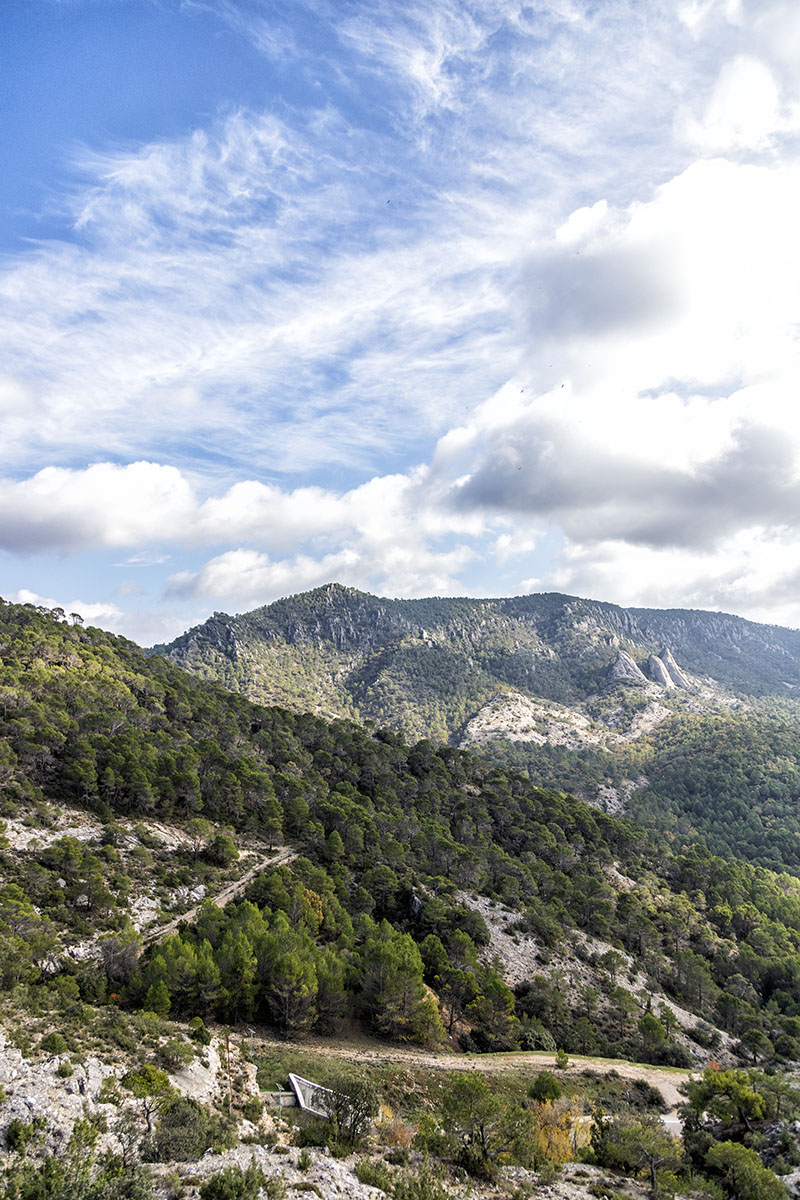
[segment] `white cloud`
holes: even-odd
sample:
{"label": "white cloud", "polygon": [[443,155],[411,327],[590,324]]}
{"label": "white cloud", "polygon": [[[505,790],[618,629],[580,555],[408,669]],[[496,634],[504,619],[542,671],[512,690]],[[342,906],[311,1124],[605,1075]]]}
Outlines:
{"label": "white cloud", "polygon": [[712,554],[676,553],[611,541],[592,546],[570,543],[563,550],[559,566],[544,580],[534,577],[522,581],[523,589],[535,590],[541,587],[586,596],[599,597],[627,606],[696,608],[732,612],[753,620],[800,627],[800,607],[797,602],[797,590],[800,583],[800,539],[765,529],[750,529],[725,539]]}
{"label": "white cloud", "polygon": [[126,614],[112,603],[82,601],[78,599],[63,603],[52,598],[44,597],[27,589],[21,589],[4,597],[8,602],[20,604],[29,604],[50,609],[61,609],[68,617],[77,614],[88,624],[96,625],[112,632],[120,632],[126,620]]}
{"label": "white cloud", "polygon": [[[314,45],[260,3],[197,0],[219,12],[270,58],[289,54],[319,104],[260,113],[244,108],[183,138],[83,155],[84,185],[71,199],[73,226],[62,241],[39,243],[0,271],[0,409],[9,474],[0,485],[0,543],[13,553],[113,548],[114,560],[168,582],[175,602],[216,597],[239,608],[338,577],[392,594],[465,591],[463,576],[491,591],[500,570],[613,598],[650,595],[671,603],[729,600],[789,612],[798,483],[796,396],[800,310],[798,91],[791,51],[800,36],[796,5],[709,0],[681,4],[518,2],[349,5],[344,12],[313,2]],[[566,537],[566,555],[548,575],[541,547]],[[204,566],[181,555],[188,547],[209,556]]]}
{"label": "white cloud", "polygon": [[[315,111],[240,112],[184,138],[82,156],[86,186],[72,198],[72,237],[34,247],[0,275],[6,315],[0,325],[0,356],[14,385],[28,388],[40,411],[7,432],[7,450],[29,472],[55,459],[156,457],[153,447],[170,444],[173,462],[196,463],[212,446],[230,481],[252,474],[267,457],[279,471],[310,470],[329,462],[373,470],[390,451],[420,453],[422,439],[442,432],[463,403],[477,403],[513,371],[526,335],[510,282],[532,238],[564,220],[572,194],[605,181],[609,203],[636,190],[638,179],[667,175],[669,158],[653,132],[670,128],[671,106],[642,67],[658,55],[667,75],[681,64],[655,8],[647,22],[631,21],[624,5],[545,4],[534,17],[526,6],[498,1],[489,5],[353,6],[342,19],[320,8],[317,21],[331,31],[327,48],[297,46],[343,84],[345,60],[349,103],[331,85]],[[213,6],[269,53],[285,35],[280,21],[257,6],[228,2]],[[358,125],[352,116],[360,87],[373,105],[377,71],[383,108]],[[409,92],[437,118],[404,120]],[[623,155],[617,143],[624,126],[628,144]]]}
{"label": "white cloud", "polygon": [[139,462],[124,466],[108,463],[95,464],[81,471],[50,466],[23,481],[0,481],[0,546],[21,553],[31,553],[51,548],[66,551],[96,546],[131,546],[147,542],[169,540],[183,535],[195,507],[192,489],[176,468],[147,462]]}
{"label": "white cloud", "polygon": [[800,111],[791,113],[782,107],[778,85],[768,65],[749,55],[738,55],[722,68],[705,112],[700,120],[690,116],[684,117],[684,134],[692,143],[704,151],[717,152],[764,149],[770,145],[775,135],[796,130],[800,125]]}
{"label": "white cloud", "polygon": [[167,584],[167,595],[173,598],[190,597],[231,604],[239,611],[269,602],[281,596],[313,588],[334,580],[384,595],[403,596],[447,595],[462,591],[458,576],[474,553],[464,546],[447,551],[430,551],[424,544],[410,545],[406,543],[385,544],[380,550],[361,542],[319,558],[303,555],[275,561],[264,553],[243,549],[228,551],[210,560],[198,571],[183,571],[171,576]]}

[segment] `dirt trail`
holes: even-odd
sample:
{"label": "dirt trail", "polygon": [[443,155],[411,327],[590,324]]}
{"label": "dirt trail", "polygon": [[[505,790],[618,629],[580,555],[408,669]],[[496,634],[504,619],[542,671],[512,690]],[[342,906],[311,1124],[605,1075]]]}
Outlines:
{"label": "dirt trail", "polygon": [[[241,894],[256,875],[270,867],[277,867],[291,862],[298,856],[297,852],[285,847],[279,847],[268,855],[260,855],[254,864],[238,879],[228,884],[215,896],[208,896],[203,900],[210,900],[220,908],[224,907]],[[143,936],[143,945],[148,946],[177,931],[181,923],[195,920],[202,901],[163,925],[148,930]]]}
{"label": "dirt trail", "polygon": [[311,1037],[301,1042],[297,1042],[261,1037],[262,1046],[273,1046],[282,1052],[292,1048],[304,1055],[310,1052],[324,1056],[344,1059],[353,1064],[364,1065],[391,1064],[417,1066],[440,1070],[479,1071],[492,1074],[527,1068],[534,1072],[552,1068],[559,1074],[576,1075],[587,1069],[602,1074],[616,1073],[623,1078],[646,1081],[660,1092],[669,1108],[673,1110],[686,1099],[679,1091],[679,1085],[695,1075],[693,1071],[602,1058],[570,1055],[569,1065],[564,1072],[556,1069],[554,1053],[540,1051],[474,1055],[451,1054],[389,1046],[365,1038],[349,1043],[332,1044],[322,1039]]}

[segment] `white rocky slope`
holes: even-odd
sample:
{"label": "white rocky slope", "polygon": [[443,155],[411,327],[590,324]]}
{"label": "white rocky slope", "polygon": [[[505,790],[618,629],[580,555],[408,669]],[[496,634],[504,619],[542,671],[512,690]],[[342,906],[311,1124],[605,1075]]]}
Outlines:
{"label": "white rocky slope", "polygon": [[689,1051],[698,1069],[707,1066],[712,1057],[725,1066],[735,1066],[740,1059],[733,1051],[734,1039],[723,1030],[717,1030],[719,1043],[713,1051],[698,1045],[688,1034],[698,1025],[698,1018],[661,992],[652,990],[645,975],[638,970],[635,959],[624,951],[586,933],[577,933],[575,950],[564,947],[559,953],[544,952],[536,937],[512,930],[520,915],[486,898],[459,892],[459,900],[480,913],[489,929],[490,943],[485,952],[487,959],[495,959],[507,984],[513,986],[538,974],[558,982],[576,997],[587,984],[604,991],[603,970],[591,963],[611,951],[618,956],[622,963],[616,976],[616,983],[638,999],[647,994],[654,1009],[668,1008],[676,1021],[675,1041]]}

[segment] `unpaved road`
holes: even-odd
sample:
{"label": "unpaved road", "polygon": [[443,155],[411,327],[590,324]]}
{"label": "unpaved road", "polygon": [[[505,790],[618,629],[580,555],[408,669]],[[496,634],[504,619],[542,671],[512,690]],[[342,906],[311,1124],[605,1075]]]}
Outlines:
{"label": "unpaved road", "polygon": [[290,862],[298,856],[297,852],[286,847],[279,847],[267,855],[260,855],[254,864],[238,879],[228,884],[214,896],[207,896],[200,902],[168,922],[155,928],[150,928],[143,936],[143,946],[147,946],[159,941],[177,931],[181,923],[190,922],[195,919],[202,903],[209,899],[221,909],[241,894],[256,875],[271,867],[277,867]]}
{"label": "unpaved road", "polygon": [[430,1069],[467,1071],[476,1070],[492,1074],[528,1068],[533,1072],[554,1068],[558,1074],[576,1075],[587,1069],[602,1074],[616,1073],[623,1078],[646,1081],[661,1093],[667,1106],[673,1110],[686,1099],[679,1090],[679,1085],[697,1073],[691,1071],[609,1059],[571,1055],[566,1072],[555,1069],[555,1054],[548,1052],[515,1052],[479,1055],[460,1055],[395,1047],[365,1038],[359,1038],[347,1043],[332,1043],[323,1039],[311,1037],[301,1042],[284,1041],[266,1036],[259,1039],[264,1047],[272,1047],[283,1052],[294,1047],[299,1054],[313,1053],[343,1059],[351,1063],[361,1065],[393,1064],[425,1067]]}

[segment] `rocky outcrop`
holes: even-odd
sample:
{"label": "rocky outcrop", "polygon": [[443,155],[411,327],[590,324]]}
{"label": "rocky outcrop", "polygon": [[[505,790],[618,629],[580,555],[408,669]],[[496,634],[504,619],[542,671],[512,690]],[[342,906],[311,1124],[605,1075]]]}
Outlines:
{"label": "rocky outcrop", "polygon": [[623,650],[619,650],[615,661],[609,669],[609,677],[614,680],[636,685],[645,686],[649,683],[646,677],[629,654]]}
{"label": "rocky outcrop", "polygon": [[0,1031],[0,1081],[5,1093],[5,1101],[0,1107],[0,1146],[4,1143],[6,1130],[12,1119],[17,1118],[25,1123],[41,1117],[46,1121],[45,1148],[54,1153],[64,1146],[75,1122],[86,1111],[114,1111],[112,1106],[99,1103],[99,1095],[106,1079],[116,1074],[114,1068],[90,1055],[83,1064],[74,1064],[71,1076],[65,1077],[58,1075],[58,1068],[69,1061],[69,1055],[57,1055],[43,1062],[35,1062],[25,1058],[20,1050],[10,1045]]}
{"label": "rocky outcrop", "polygon": [[651,680],[667,689],[673,689],[675,685],[662,659],[658,656],[654,655],[650,655],[648,662],[648,671]]}
{"label": "rocky outcrop", "polygon": [[675,687],[681,689],[690,691],[695,690],[693,685],[689,679],[677,664],[669,648],[663,647],[661,658],[666,669]]}
{"label": "rocky outcrop", "polygon": [[584,714],[556,702],[531,699],[517,692],[504,692],[496,695],[478,710],[465,725],[459,745],[464,748],[501,738],[520,743],[562,745],[574,748],[585,745],[603,745],[603,739]]}

